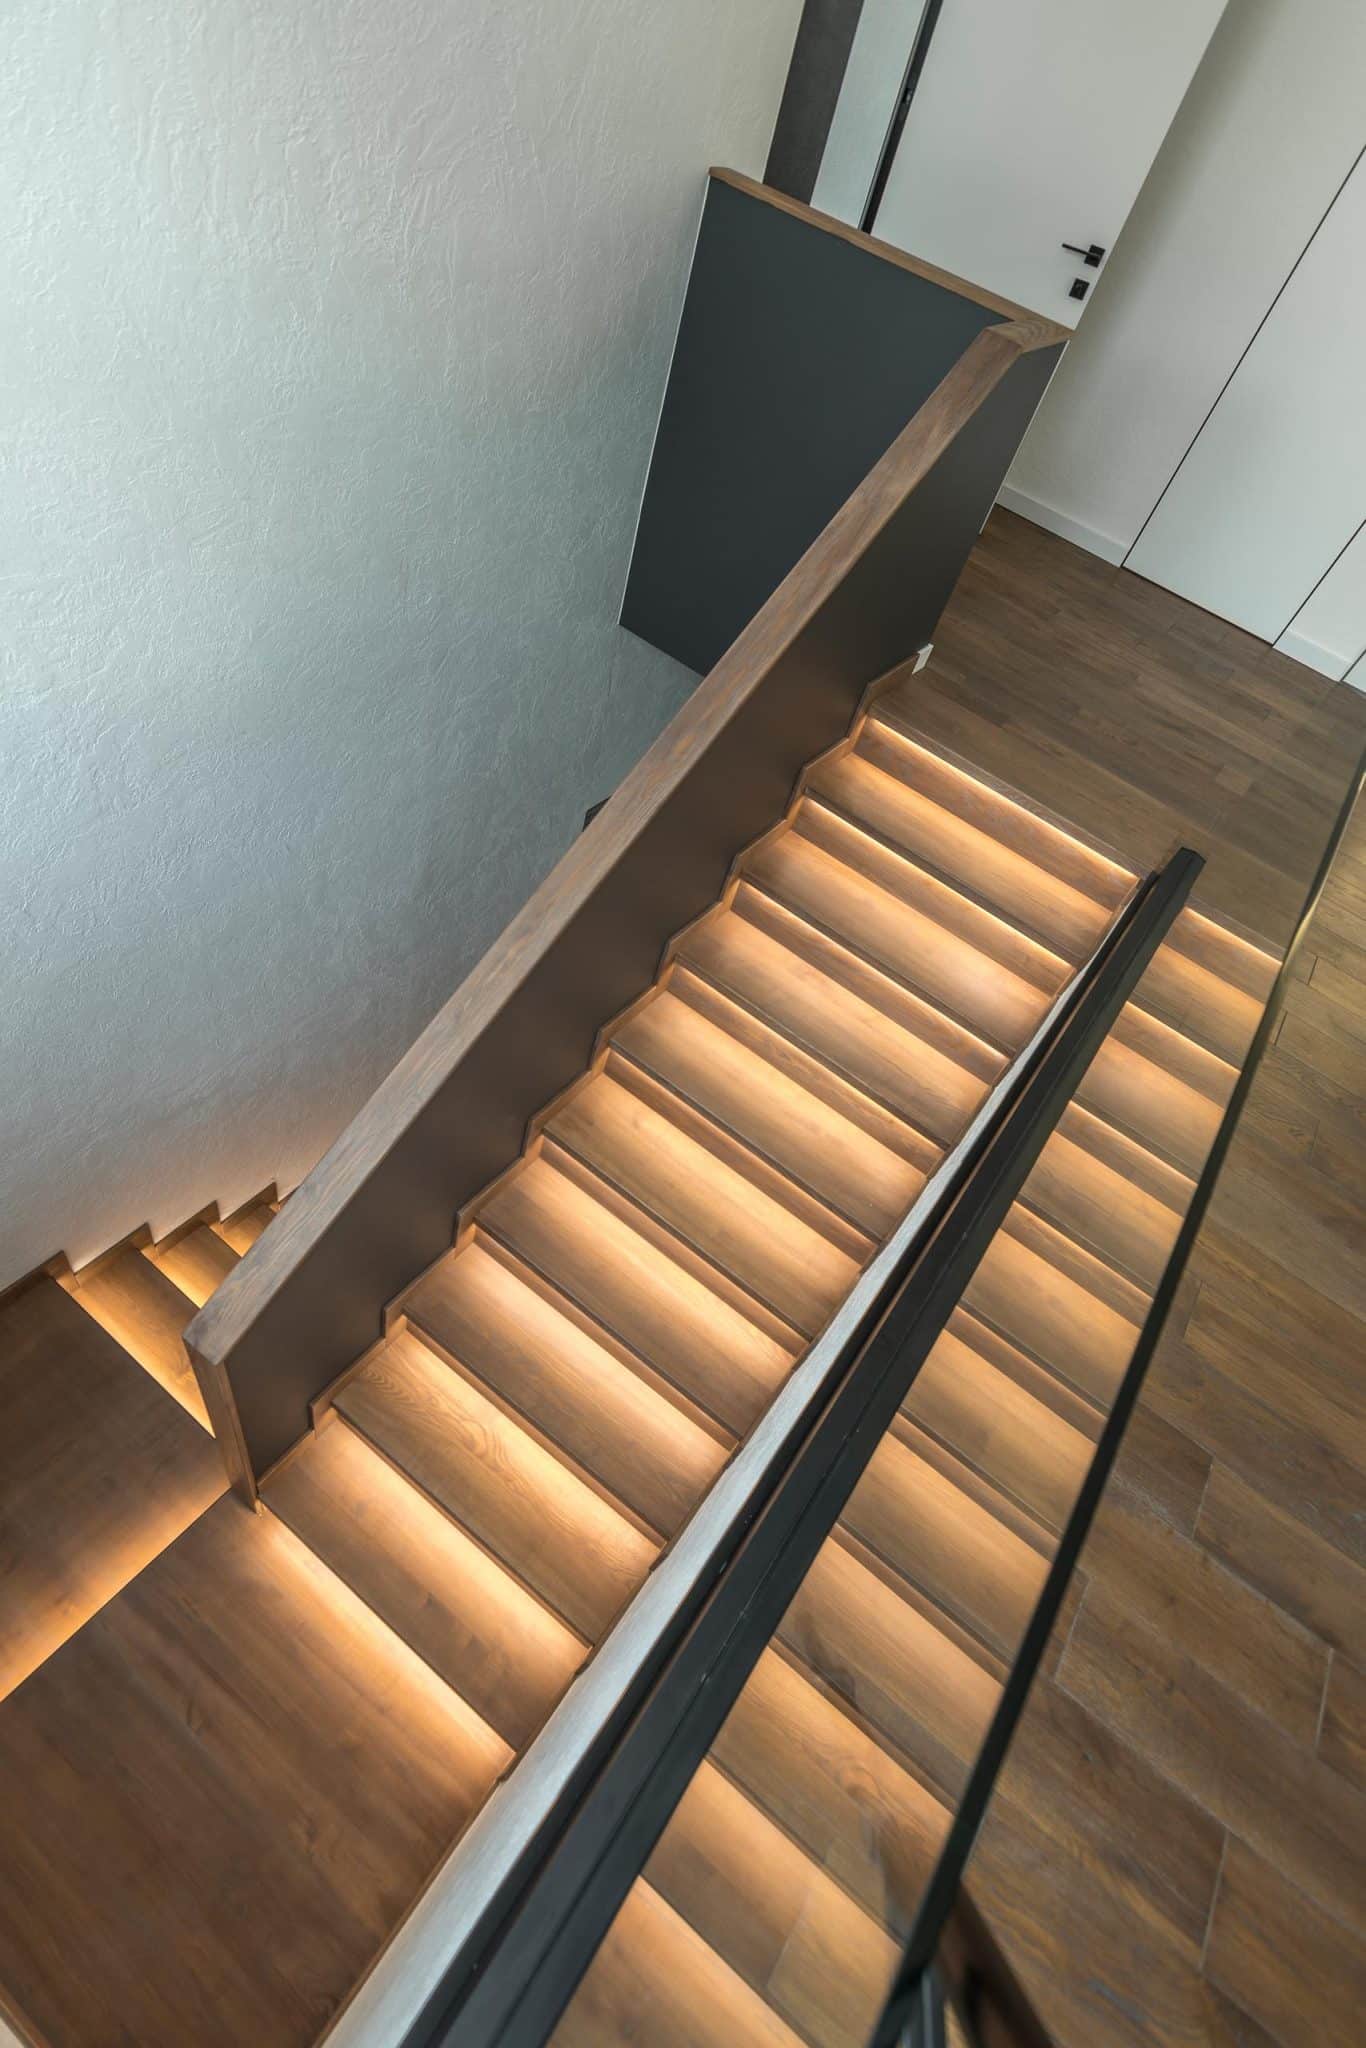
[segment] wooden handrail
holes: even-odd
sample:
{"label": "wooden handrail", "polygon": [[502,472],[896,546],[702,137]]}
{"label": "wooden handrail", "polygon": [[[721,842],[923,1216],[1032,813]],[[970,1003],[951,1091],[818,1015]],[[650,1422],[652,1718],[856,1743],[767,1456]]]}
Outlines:
{"label": "wooden handrail", "polygon": [[728,168],[713,167],[709,176],[736,189],[919,278],[1001,315],[1008,322],[1033,323],[1039,320],[1051,333],[1051,339],[1064,344],[1070,337],[1070,331],[1040,315],[981,286],[945,270],[783,192]]}
{"label": "wooden handrail", "polygon": [[842,734],[868,682],[904,661],[934,627],[1052,365],[1040,359],[1008,407],[1001,403],[1028,363],[1067,339],[1052,322],[1029,316],[984,328],[675,718],[191,1323],[185,1339],[233,1480],[243,1495],[308,1427],[307,1404],[380,1333],[383,1305],[448,1246],[457,1212],[521,1149],[527,1120],[587,1063],[596,1031],[651,980],[667,939],[715,898],[737,853],[783,810],[800,765]]}

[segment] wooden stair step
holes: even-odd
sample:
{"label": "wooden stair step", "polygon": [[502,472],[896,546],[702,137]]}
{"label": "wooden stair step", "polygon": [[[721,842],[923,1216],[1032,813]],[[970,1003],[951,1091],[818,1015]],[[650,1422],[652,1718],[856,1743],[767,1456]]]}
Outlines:
{"label": "wooden stair step", "polygon": [[847,865],[798,832],[790,830],[767,842],[745,864],[744,872],[780,902],[861,953],[869,961],[997,1047],[1013,1051],[1027,1039],[1048,1007],[1048,996],[928,914]]}
{"label": "wooden stair step", "polygon": [[1019,1233],[1028,1220],[1015,1209],[988,1247],[964,1295],[965,1304],[1103,1411],[1107,1411],[1138,1339],[1138,1324],[1042,1252],[1040,1238],[1026,1243]]}
{"label": "wooden stair step", "polygon": [[333,1422],[306,1441],[265,1484],[264,1499],[274,1513],[515,1751],[534,1734],[587,1654],[582,1641],[344,1422]]}
{"label": "wooden stair step", "polygon": [[200,1427],[56,1281],[44,1275],[0,1305],[0,1679],[0,1698],[12,1691],[224,1491],[226,1481],[218,1449]]}
{"label": "wooden stair step", "polygon": [[1109,907],[1062,880],[990,834],[936,803],[871,757],[890,747],[874,729],[868,753],[860,748],[819,766],[806,787],[857,824],[862,824],[914,860],[927,863],[938,875],[956,880],[981,900],[1076,963],[1088,956],[1103,935],[1113,914]]}
{"label": "wooden stair step", "polygon": [[[951,1144],[968,1123],[1004,1063],[993,1053],[994,1073],[976,1075],[918,1033],[921,1006],[909,1000],[901,1018],[845,987],[744,917],[731,910],[684,941],[681,956],[703,974],[875,1098],[892,1114],[904,1119],[942,1146]],[[885,983],[886,1003],[895,1005],[895,990]]]}
{"label": "wooden stair step", "polygon": [[765,1409],[790,1370],[796,1353],[745,1317],[606,1206],[595,1201],[544,1158],[534,1158],[481,1206],[478,1221],[734,1435],[742,1436]]}
{"label": "wooden stair step", "polygon": [[815,1336],[854,1281],[861,1264],[688,1133],[621,1084],[608,1072],[600,1072],[573,1095],[546,1126],[551,1136],[806,1336]]}
{"label": "wooden stair step", "polygon": [[340,1386],[334,1403],[349,1423],[588,1642],[599,1640],[641,1581],[656,1555],[656,1545],[410,1332],[402,1330]]}
{"label": "wooden stair step", "polygon": [[207,1431],[211,1425],[184,1347],[183,1336],[197,1305],[139,1251],[128,1246],[75,1276],[74,1298]]}
{"label": "wooden stair step", "polygon": [[1052,996],[1073,971],[1068,960],[994,906],[983,905],[957,885],[959,880],[930,872],[910,856],[890,846],[824,804],[807,797],[799,804],[792,828],[800,838],[951,934],[978,953],[1044,994]]}
{"label": "wooden stair step", "polygon": [[[1221,1120],[1224,1095],[1212,1096],[1208,1087],[1228,1076],[1231,1089],[1233,1071],[1216,1062],[1214,1072],[1186,1056],[1199,1050],[1167,1027],[1137,1011],[1129,1004],[1096,1054],[1077,1091],[1076,1102],[1152,1149],[1187,1176],[1198,1176]],[[1174,1071],[1172,1063],[1179,1058],[1184,1071]]]}
{"label": "wooden stair step", "polygon": [[[1136,1183],[1130,1157],[1142,1149],[1071,1104],[1043,1149],[1020,1194],[1025,1204],[1149,1289],[1157,1285],[1178,1234],[1185,1203],[1175,1209]],[[1188,1199],[1192,1183],[1174,1174],[1172,1180]]]}
{"label": "wooden stair step", "polygon": [[404,1313],[436,1347],[475,1376],[501,1405],[507,1405],[661,1534],[672,1535],[718,1474],[727,1456],[726,1447],[510,1269],[494,1251],[476,1239],[442,1260],[403,1301]]}
{"label": "wooden stair step", "polygon": [[868,1093],[759,1015],[757,1010],[739,1001],[689,968],[680,958],[672,960],[667,971],[667,990],[674,998],[687,1005],[832,1110],[848,1123],[924,1175],[931,1171],[942,1156],[942,1148],[904,1118],[895,1115]]}
{"label": "wooden stair step", "polygon": [[644,1875],[649,1883],[728,1964],[814,2048],[863,2048],[889,1991],[901,1950],[882,1927],[714,1764],[703,1761],[652,1854]]}
{"label": "wooden stair step", "polygon": [[924,1183],[925,1174],[783,1070],[665,988],[615,1035],[614,1045],[865,1232],[881,1239],[907,1210]]}
{"label": "wooden stair step", "polygon": [[948,1829],[948,1808],[798,1666],[773,1649],[765,1650],[713,1744],[713,1759],[874,1918],[903,1940]]}
{"label": "wooden stair step", "polygon": [[781,1641],[891,1746],[952,1797],[960,1795],[1000,1692],[998,1684],[959,1644],[853,1555],[834,1537],[821,1548],[779,1626]]}
{"label": "wooden stair step", "polygon": [[910,702],[896,689],[882,699],[862,729],[857,750],[876,765],[900,777],[930,799],[1113,911],[1125,900],[1135,879],[1133,872],[1033,806],[993,785],[967,766],[928,746],[914,728],[914,698]]}
{"label": "wooden stair step", "polygon": [[735,883],[731,906],[736,914],[765,933],[832,982],[868,1003],[971,1075],[994,1081],[1008,1063],[1008,1055],[943,1007],[910,989],[904,980],[876,965],[855,947],[742,878]]}
{"label": "wooden stair step", "polygon": [[1169,932],[1168,943],[1219,980],[1255,999],[1259,1007],[1264,1006],[1279,971],[1280,957],[1186,905]]}
{"label": "wooden stair step", "polygon": [[1168,941],[1157,950],[1134,994],[1138,1005],[1221,1059],[1238,1066],[1245,1057],[1263,1008],[1263,1001],[1224,980]]}
{"label": "wooden stair step", "polygon": [[558,2048],[722,2048],[801,2048],[800,2038],[772,2010],[644,1879],[634,1883],[549,2040]]}
{"label": "wooden stair step", "polygon": [[145,1255],[195,1306],[202,1306],[239,1261],[240,1254],[207,1223],[201,1223],[171,1241],[149,1249]]}
{"label": "wooden stair step", "polygon": [[1047,1560],[945,1475],[892,1434],[880,1443],[848,1501],[840,1524],[1006,1663],[1012,1658],[1046,1576]]}
{"label": "wooden stair step", "polygon": [[212,1228],[239,1256],[244,1255],[259,1238],[278,1212],[279,1204],[264,1198],[249,1207],[213,1224]]}
{"label": "wooden stair step", "polygon": [[1035,1517],[1054,1536],[1060,1535],[1092,1455],[1093,1445],[1086,1436],[991,1361],[961,1333],[972,1325],[962,1317],[945,1329],[924,1362],[903,1403],[903,1412]]}

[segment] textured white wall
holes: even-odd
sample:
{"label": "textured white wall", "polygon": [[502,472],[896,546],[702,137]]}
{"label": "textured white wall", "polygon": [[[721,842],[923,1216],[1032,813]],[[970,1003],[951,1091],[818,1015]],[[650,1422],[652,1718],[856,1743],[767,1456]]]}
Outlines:
{"label": "textured white wall", "polygon": [[306,1169],[571,839],[586,803],[608,792],[678,704],[690,680],[613,625],[708,162],[762,169],[800,0],[693,0],[688,9],[606,0],[5,0],[0,78],[0,405],[4,406],[0,565],[0,1285],[60,1246],[78,1262],[145,1219],[160,1231],[215,1196],[227,1204]]}

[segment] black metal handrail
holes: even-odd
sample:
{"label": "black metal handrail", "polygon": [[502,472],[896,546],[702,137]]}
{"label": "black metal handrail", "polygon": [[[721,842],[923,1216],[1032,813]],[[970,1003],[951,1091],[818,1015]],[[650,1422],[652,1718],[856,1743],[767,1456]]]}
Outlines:
{"label": "black metal handrail", "polygon": [[1091,959],[1058,1001],[998,1103],[935,1192],[927,1215],[919,1202],[895,1242],[893,1267],[850,1331],[814,1402],[765,1468],[731,1525],[716,1571],[677,1614],[677,1625],[593,1759],[481,1911],[404,2041],[404,2048],[532,2048],[546,2039],[919,1370],[1087,1067],[1184,903],[1204,861],[1184,848],[1139,886]]}
{"label": "black metal handrail", "polygon": [[1321,858],[1122,1379],[934,1871],[918,1909],[897,1976],[868,2048],[894,2048],[915,2030],[923,1983],[928,1980],[994,1788],[1161,1336],[1263,1056],[1273,1036],[1302,945],[1350,819],[1366,785],[1366,755],[1364,751],[1333,824]]}

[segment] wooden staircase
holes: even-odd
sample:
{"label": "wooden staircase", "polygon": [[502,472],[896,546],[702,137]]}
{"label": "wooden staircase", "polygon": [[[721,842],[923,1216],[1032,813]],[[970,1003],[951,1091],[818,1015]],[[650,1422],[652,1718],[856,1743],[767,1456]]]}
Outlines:
{"label": "wooden staircase", "polygon": [[[0,1788],[12,1823],[0,1880],[24,1905],[0,1930],[0,1978],[19,2017],[52,2042],[307,2044],[318,2037],[433,1869],[528,1744],[1114,917],[1135,879],[1120,861],[923,743],[905,684],[877,698],[843,744],[812,765],[786,817],[741,859],[716,907],[674,940],[656,983],[604,1033],[588,1070],[536,1120],[524,1152],[461,1216],[454,1246],[391,1307],[385,1334],[316,1404],[314,1429],[264,1482],[262,1517],[219,1500],[0,1706]],[[855,2043],[864,2040],[1255,1025],[1276,964],[1247,941],[1187,910],[1102,1049],[652,1857],[558,2031],[564,2043]],[[73,1300],[200,1421],[179,1338],[187,1318],[270,1219],[266,1206],[146,1249],[123,1249],[76,1278]]]}

